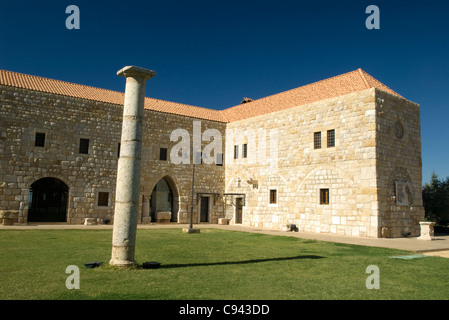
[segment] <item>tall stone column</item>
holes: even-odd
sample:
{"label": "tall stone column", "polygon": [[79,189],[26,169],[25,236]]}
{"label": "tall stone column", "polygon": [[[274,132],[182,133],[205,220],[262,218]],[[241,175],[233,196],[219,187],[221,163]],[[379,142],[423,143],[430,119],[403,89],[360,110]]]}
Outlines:
{"label": "tall stone column", "polygon": [[120,157],[118,161],[116,193],[112,246],[112,252],[110,265],[126,267],[135,264],[135,245],[140,194],[141,159],[142,139],[142,123],[144,112],[145,84],[147,80],[157,74],[153,71],[133,66],[127,66],[118,71],[116,75],[126,77],[125,99],[124,104],[122,126]]}

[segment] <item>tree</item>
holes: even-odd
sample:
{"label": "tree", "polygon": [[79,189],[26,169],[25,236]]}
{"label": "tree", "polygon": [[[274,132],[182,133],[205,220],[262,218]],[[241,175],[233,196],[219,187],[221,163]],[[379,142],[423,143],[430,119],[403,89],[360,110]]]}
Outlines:
{"label": "tree", "polygon": [[439,225],[444,225],[449,224],[449,177],[440,180],[434,172],[431,177],[430,183],[426,183],[423,187],[423,202],[425,210],[426,218],[432,221],[434,221]]}

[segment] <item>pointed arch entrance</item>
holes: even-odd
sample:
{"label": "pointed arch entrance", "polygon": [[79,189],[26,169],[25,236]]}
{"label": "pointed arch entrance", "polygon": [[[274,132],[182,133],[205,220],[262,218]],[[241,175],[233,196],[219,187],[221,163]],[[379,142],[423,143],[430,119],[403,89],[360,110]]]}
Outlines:
{"label": "pointed arch entrance", "polygon": [[153,189],[152,193],[150,197],[150,211],[151,221],[156,221],[157,212],[170,212],[171,214],[170,222],[178,222],[179,197],[176,186],[175,187],[174,181],[169,177],[167,176],[162,178],[158,181]]}
{"label": "pointed arch entrance", "polygon": [[68,194],[69,187],[65,183],[58,179],[54,178],[43,178],[36,181],[31,185],[30,190],[29,204],[28,217],[27,222],[67,222],[67,216]]}

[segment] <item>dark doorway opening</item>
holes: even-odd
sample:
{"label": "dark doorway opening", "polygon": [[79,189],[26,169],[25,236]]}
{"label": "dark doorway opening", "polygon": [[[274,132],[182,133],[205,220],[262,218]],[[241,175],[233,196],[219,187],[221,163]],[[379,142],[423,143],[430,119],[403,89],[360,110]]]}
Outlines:
{"label": "dark doorway opening", "polygon": [[201,197],[200,216],[200,222],[209,222],[209,197]]}
{"label": "dark doorway opening", "polygon": [[171,218],[170,222],[177,222],[177,199],[169,182],[166,178],[161,178],[155,186],[152,192],[150,199],[150,211],[151,221],[156,221],[156,212],[160,212],[167,211],[171,212]]}
{"label": "dark doorway opening", "polygon": [[243,202],[243,198],[236,198],[236,204],[235,208],[236,212],[235,217],[235,223],[237,224],[241,224],[242,222],[242,214]]}
{"label": "dark doorway opening", "polygon": [[32,222],[67,222],[68,191],[68,186],[60,180],[55,178],[42,178],[33,183],[30,188],[30,201],[27,221]]}

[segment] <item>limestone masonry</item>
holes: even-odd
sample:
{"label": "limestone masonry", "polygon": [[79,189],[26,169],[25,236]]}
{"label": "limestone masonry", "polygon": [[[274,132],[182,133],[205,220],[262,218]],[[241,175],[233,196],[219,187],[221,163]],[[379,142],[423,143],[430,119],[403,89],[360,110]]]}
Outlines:
{"label": "limestone masonry", "polygon": [[[241,104],[219,111],[145,97],[138,223],[189,223],[194,155],[200,150],[204,159],[195,165],[195,178],[193,204],[193,222],[241,224],[254,227],[289,230],[296,227],[300,231],[367,237],[420,236],[420,221],[424,220],[422,201],[420,106],[404,98],[363,71],[358,70],[257,100],[243,99]],[[70,224],[113,223],[118,160],[120,155],[124,93],[117,92],[7,71],[0,70],[0,212],[9,223],[24,224],[31,222],[65,222]],[[211,163],[205,157],[206,153],[215,160]]]}

